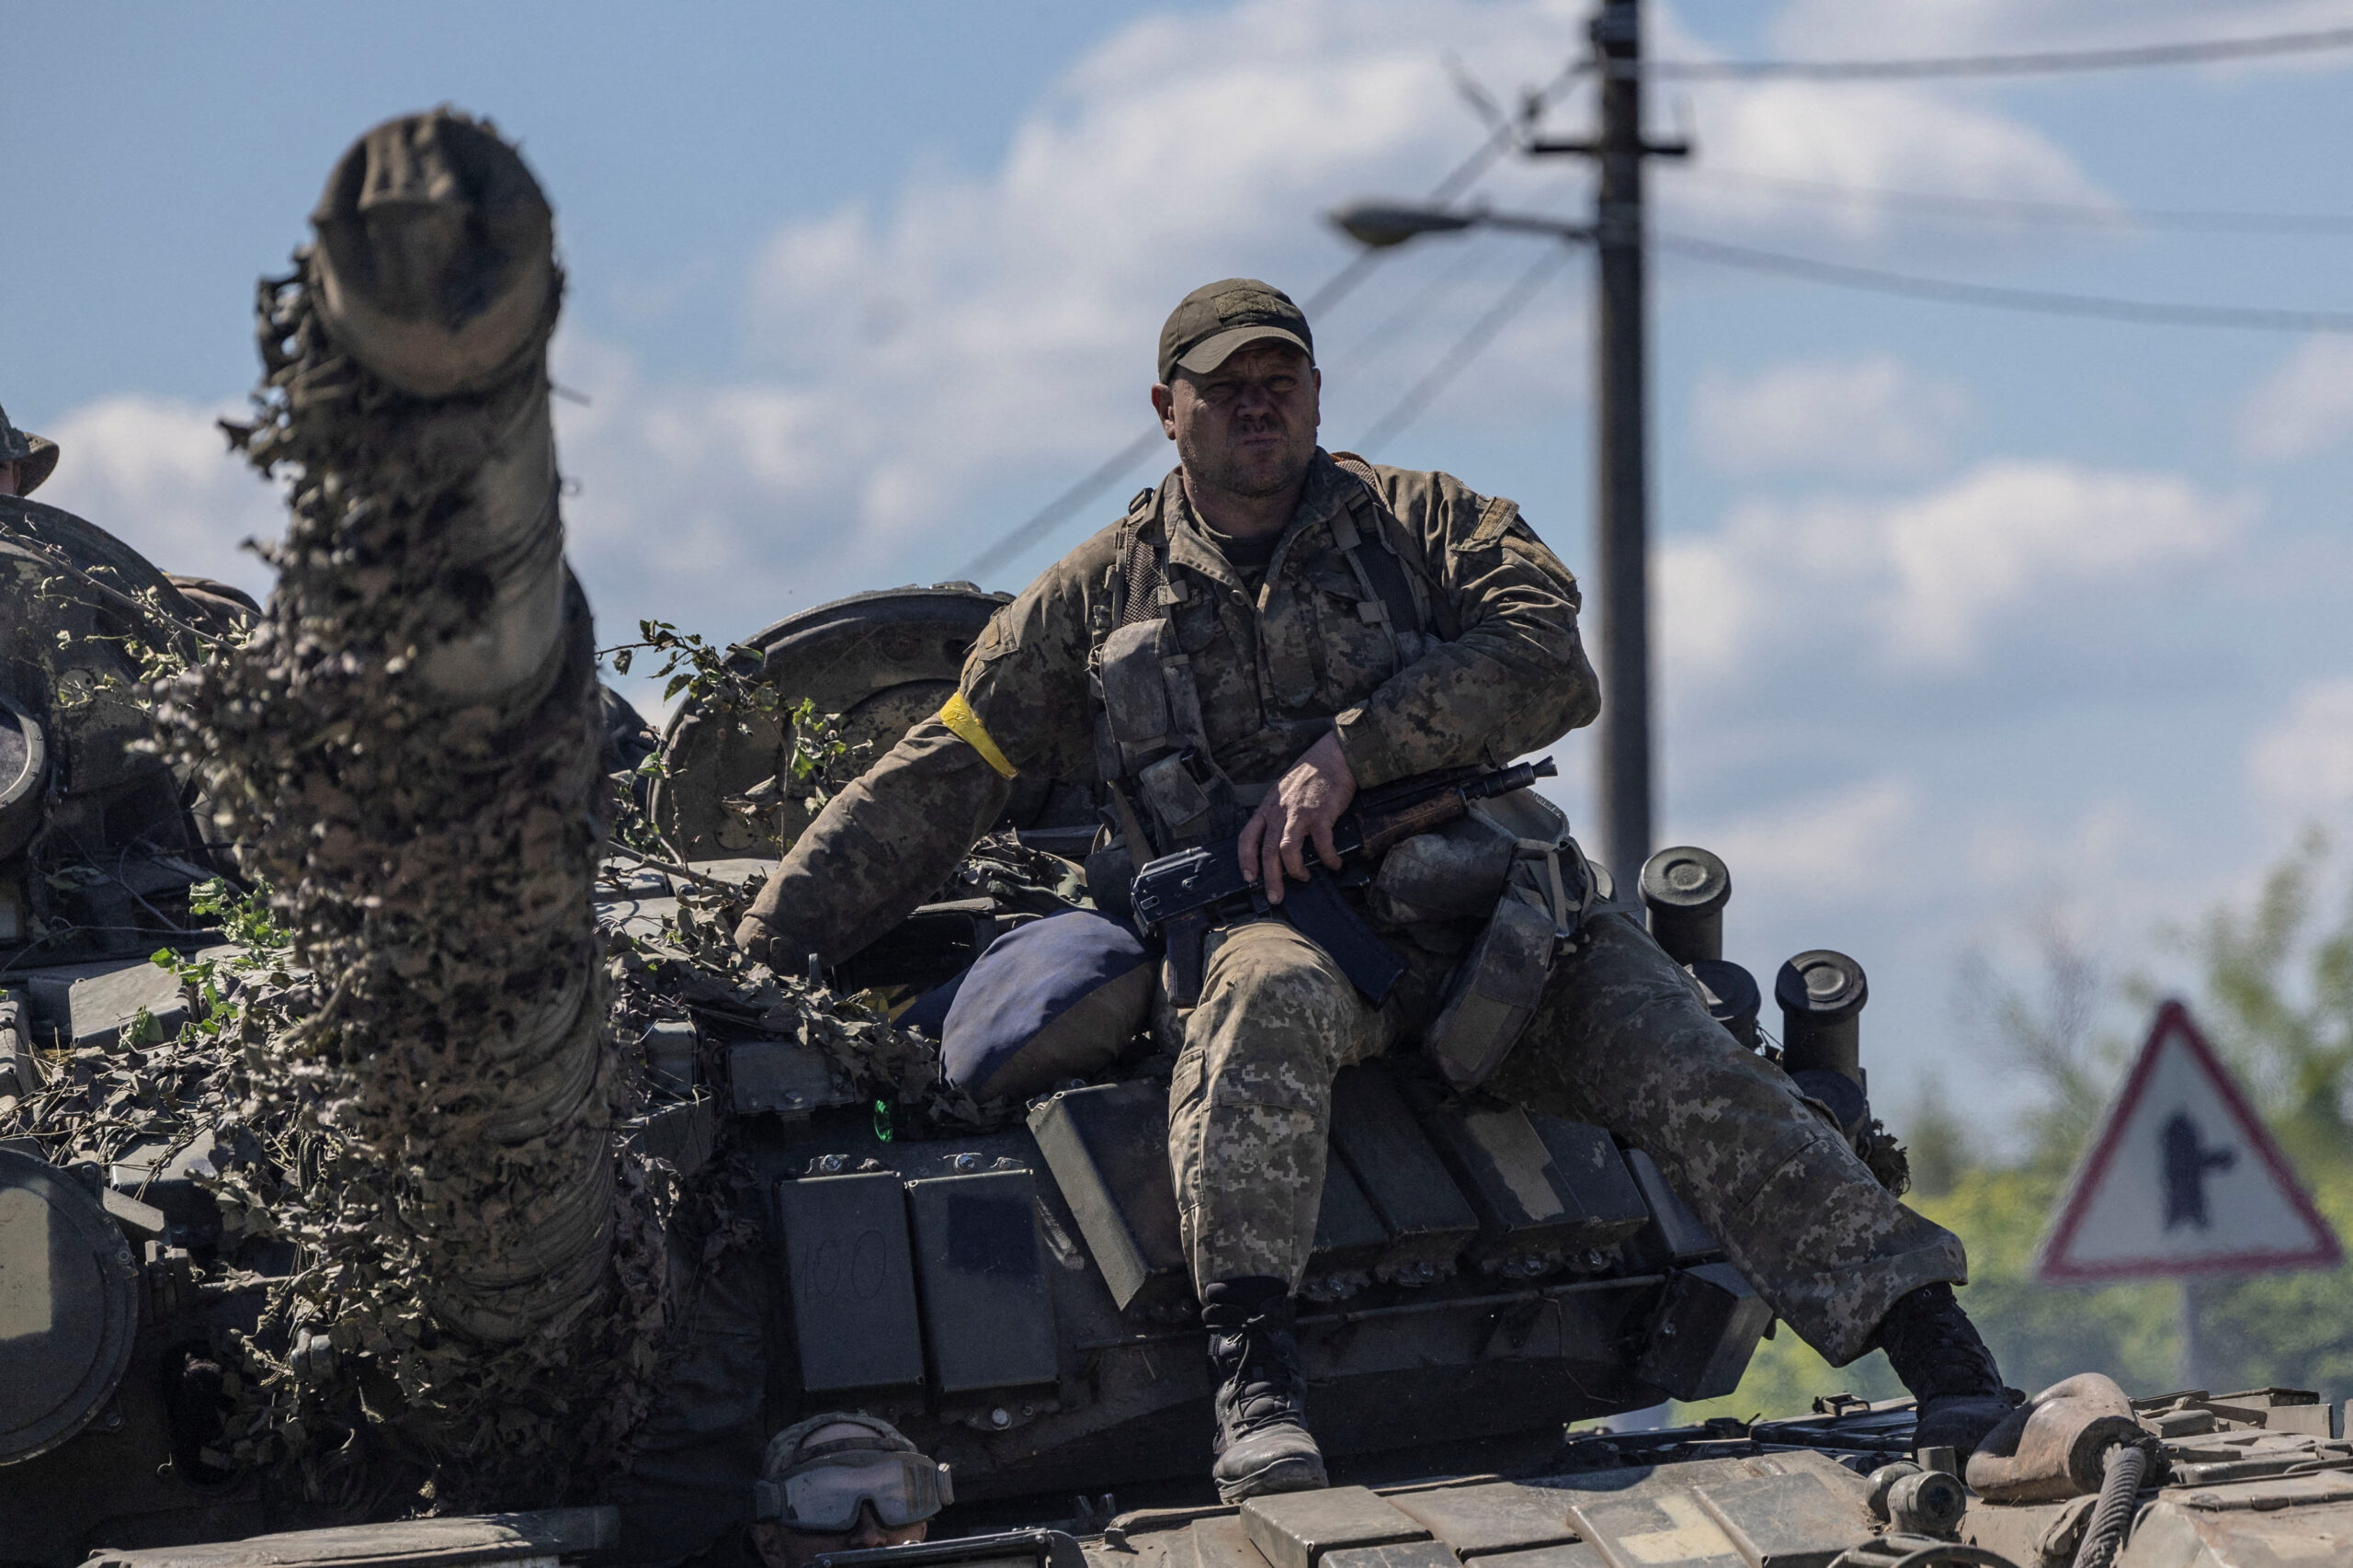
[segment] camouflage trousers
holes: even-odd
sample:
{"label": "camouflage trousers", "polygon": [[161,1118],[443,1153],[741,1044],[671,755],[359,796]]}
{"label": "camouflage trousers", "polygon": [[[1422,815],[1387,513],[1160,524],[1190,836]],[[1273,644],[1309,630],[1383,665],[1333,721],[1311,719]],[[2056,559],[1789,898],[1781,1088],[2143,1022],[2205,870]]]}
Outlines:
{"label": "camouflage trousers", "polygon": [[[1598,912],[1555,966],[1541,1008],[1488,1089],[1529,1109],[1598,1124],[1651,1155],[1778,1316],[1836,1365],[1863,1355],[1889,1305],[1926,1283],[1966,1281],[1966,1259],[1960,1239],[1899,1203],[1779,1072],[1742,1047],[1708,1016],[1685,974],[1628,915]],[[1286,923],[1262,920],[1213,935],[1199,1004],[1183,1018],[1183,1047],[1171,1085],[1170,1153],[1185,1244],[1197,1284],[1254,1275],[1300,1281],[1313,1246],[1327,1153],[1334,1075],[1419,1033],[1413,1006],[1371,1008],[1325,954]]]}

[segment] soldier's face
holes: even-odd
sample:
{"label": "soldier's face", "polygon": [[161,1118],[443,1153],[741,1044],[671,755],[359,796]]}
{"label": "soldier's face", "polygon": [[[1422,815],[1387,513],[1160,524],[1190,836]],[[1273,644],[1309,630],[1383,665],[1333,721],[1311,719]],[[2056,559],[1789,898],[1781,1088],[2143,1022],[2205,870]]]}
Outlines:
{"label": "soldier's face", "polygon": [[17,459],[0,463],[0,496],[15,496],[18,494],[19,462]]}
{"label": "soldier's face", "polygon": [[865,1550],[924,1540],[927,1532],[927,1520],[896,1528],[883,1525],[870,1505],[861,1505],[858,1523],[851,1530],[838,1534],[820,1534],[787,1529],[764,1522],[753,1526],[753,1543],[767,1568],[804,1568],[819,1554],[851,1550]]}
{"label": "soldier's face", "polygon": [[1320,417],[1320,374],[1295,346],[1271,342],[1244,347],[1211,371],[1199,374],[1179,369],[1173,385],[1154,388],[1154,401],[1167,432],[1176,441],[1188,481],[1244,496],[1272,496],[1298,483],[1313,457]]}

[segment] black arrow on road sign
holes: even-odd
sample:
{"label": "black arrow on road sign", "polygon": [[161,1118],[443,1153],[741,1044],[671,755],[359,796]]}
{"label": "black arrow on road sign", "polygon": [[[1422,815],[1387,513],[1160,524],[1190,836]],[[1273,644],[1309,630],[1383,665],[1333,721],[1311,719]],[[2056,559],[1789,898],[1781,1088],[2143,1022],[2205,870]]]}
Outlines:
{"label": "black arrow on road sign", "polygon": [[2165,1227],[2168,1232],[2185,1221],[2202,1230],[2211,1228],[2205,1187],[2209,1174],[2231,1169],[2236,1162],[2236,1152],[2229,1147],[2204,1148],[2196,1122],[2184,1111],[2177,1111],[2165,1123],[2161,1133],[2165,1203]]}

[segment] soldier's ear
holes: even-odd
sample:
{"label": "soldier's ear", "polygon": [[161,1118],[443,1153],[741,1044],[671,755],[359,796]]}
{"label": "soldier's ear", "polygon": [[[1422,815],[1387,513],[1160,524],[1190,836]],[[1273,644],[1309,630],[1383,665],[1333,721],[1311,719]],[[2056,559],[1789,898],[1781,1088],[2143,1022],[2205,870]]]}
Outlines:
{"label": "soldier's ear", "polygon": [[1150,395],[1153,405],[1162,423],[1164,433],[1173,439],[1176,434],[1174,414],[1174,392],[1170,385],[1155,383],[1151,389]]}

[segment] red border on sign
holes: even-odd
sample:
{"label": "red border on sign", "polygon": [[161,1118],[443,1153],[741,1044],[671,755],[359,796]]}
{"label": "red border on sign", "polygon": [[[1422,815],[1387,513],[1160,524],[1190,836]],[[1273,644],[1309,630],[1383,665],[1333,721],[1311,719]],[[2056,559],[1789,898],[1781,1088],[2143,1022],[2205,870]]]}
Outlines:
{"label": "red border on sign", "polygon": [[[2048,1283],[2091,1283],[2305,1267],[2331,1267],[2343,1262],[2343,1252],[2336,1233],[2317,1211],[2282,1153],[2178,1000],[2167,1000],[2160,1007],[2150,1035],[2090,1154],[2068,1189],[2058,1221],[2036,1256],[2036,1278]],[[2319,1243],[2315,1247],[2291,1252],[2253,1252],[2180,1260],[2124,1261],[2086,1266],[2068,1261],[2075,1233],[2107,1175],[2118,1145],[2147,1087],[2166,1035],[2177,1029],[2253,1149],[2261,1155],[2273,1181]]]}

